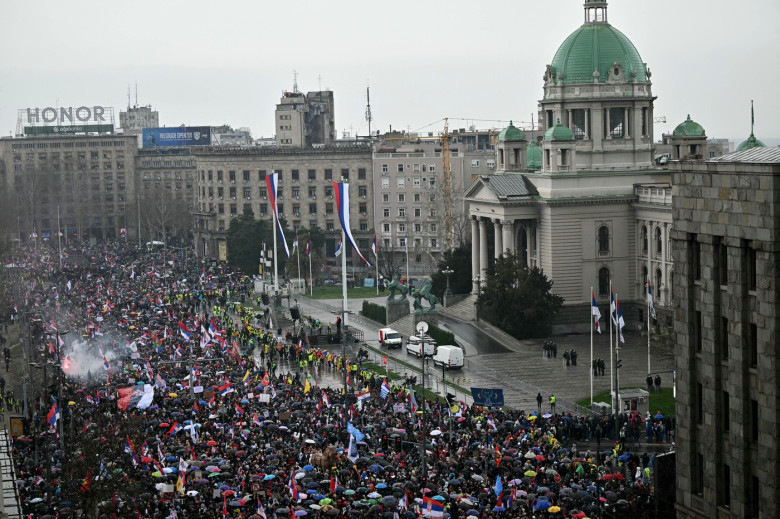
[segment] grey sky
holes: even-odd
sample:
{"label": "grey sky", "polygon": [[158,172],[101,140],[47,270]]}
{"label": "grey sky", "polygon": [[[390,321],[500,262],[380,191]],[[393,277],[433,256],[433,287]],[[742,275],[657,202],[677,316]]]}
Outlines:
{"label": "grey sky", "polygon": [[[15,129],[17,109],[29,107],[97,105],[114,106],[118,110],[127,106],[127,87],[138,82],[139,104],[150,104],[160,112],[161,125],[216,125],[249,126],[255,137],[273,135],[273,110],[284,89],[292,89],[294,69],[302,92],[328,88],[335,92],[337,130],[365,133],[365,87],[370,84],[374,129],[441,130],[443,117],[451,117],[451,127],[501,127],[506,120],[529,121],[542,94],[542,74],[562,41],[583,22],[582,0],[496,0],[492,2],[409,0],[381,3],[352,0],[280,2],[261,1],[137,0],[130,2],[73,0],[5,1],[0,22],[0,134],[8,135]],[[756,102],[756,137],[772,141],[780,136],[780,107],[775,94],[780,80],[780,62],[775,55],[780,45],[780,2],[774,0],[727,1],[723,0],[611,0],[608,21],[629,37],[651,70],[657,115],[667,115],[667,124],[656,124],[656,137],[683,121],[688,113],[706,129],[708,136],[742,139],[750,133],[750,98]]]}

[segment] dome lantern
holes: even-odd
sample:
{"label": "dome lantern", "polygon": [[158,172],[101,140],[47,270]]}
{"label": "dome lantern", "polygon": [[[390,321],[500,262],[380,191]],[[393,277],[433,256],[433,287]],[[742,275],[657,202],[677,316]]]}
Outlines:
{"label": "dome lantern", "polygon": [[584,20],[586,24],[591,23],[608,23],[607,14],[607,0],[585,0],[584,6],[585,14],[585,18]]}

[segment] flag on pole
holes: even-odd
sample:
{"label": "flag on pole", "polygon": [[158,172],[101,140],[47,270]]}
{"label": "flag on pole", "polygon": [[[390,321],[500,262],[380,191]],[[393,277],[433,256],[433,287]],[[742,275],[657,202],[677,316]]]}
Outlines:
{"label": "flag on pole", "polygon": [[267,191],[271,207],[274,214],[279,234],[286,253],[286,257],[289,258],[290,254],[288,247],[278,215],[277,196],[278,173],[266,174],[266,179]]}
{"label": "flag on pole", "polygon": [[610,311],[612,323],[616,325],[618,324],[617,317],[617,312],[616,301],[613,290],[610,283]]}
{"label": "flag on pole", "polygon": [[405,251],[408,255],[408,233],[409,232],[405,233],[404,241],[405,247]]}
{"label": "flag on pole", "polygon": [[331,402],[329,397],[325,391],[322,391],[322,401],[329,409],[331,406]]}
{"label": "flag on pole", "polygon": [[600,326],[600,322],[601,314],[596,302],[594,293],[592,290],[592,309],[593,325],[596,332],[601,333]]}
{"label": "flag on pole", "polygon": [[427,496],[423,496],[423,501],[422,516],[432,517],[436,518],[440,518],[444,516],[444,512],[442,504],[437,500]]}
{"label": "flag on pole", "polygon": [[339,238],[335,250],[335,256],[337,257],[341,254],[342,250],[342,242],[341,238]]}
{"label": "flag on pole", "polygon": [[418,408],[419,407],[414,394],[414,390],[412,389],[409,394],[409,408],[411,413],[414,414],[417,412]]}
{"label": "flag on pole", "polygon": [[377,257],[378,250],[377,245],[377,237],[375,232],[373,239],[371,247],[371,249],[375,257]]}
{"label": "flag on pole", "polygon": [[619,302],[616,300],[617,315],[619,335],[620,341],[621,343],[625,343],[624,337],[622,331],[625,325],[624,318],[623,320],[622,312],[619,306]]}
{"label": "flag on pole", "polygon": [[180,332],[185,341],[189,341],[192,332],[191,331],[182,321],[179,321],[179,326]]}
{"label": "flag on pole", "polygon": [[648,300],[650,316],[654,319],[656,319],[656,313],[654,307],[654,302],[652,292],[651,283],[649,279],[647,280],[648,296]]}
{"label": "flag on pole", "polygon": [[294,252],[298,247],[298,236],[297,232],[296,232],[292,246]]}
{"label": "flag on pole", "polygon": [[50,410],[47,415],[47,421],[51,426],[55,426],[57,421],[60,417],[59,409],[56,401]]}
{"label": "flag on pole", "polygon": [[312,248],[312,243],[310,238],[311,237],[307,238],[307,242],[306,246],[305,251],[304,250],[306,256],[310,256]]}
{"label": "flag on pole", "polygon": [[349,187],[348,183],[337,182],[333,182],[334,192],[336,200],[340,222],[345,235],[348,241],[355,250],[357,254],[368,266],[372,266],[370,262],[362,255],[352,235],[349,217]]}
{"label": "flag on pole", "polygon": [[389,394],[391,391],[390,387],[386,380],[384,380],[380,388],[380,395],[382,399],[386,399]]}

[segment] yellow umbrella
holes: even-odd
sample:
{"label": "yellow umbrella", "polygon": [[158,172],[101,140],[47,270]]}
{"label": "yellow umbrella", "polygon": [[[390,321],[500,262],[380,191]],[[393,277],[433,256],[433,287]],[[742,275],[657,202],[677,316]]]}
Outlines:
{"label": "yellow umbrella", "polygon": [[537,417],[536,415],[530,415],[526,418],[530,421],[532,421],[538,418]]}
{"label": "yellow umbrella", "polygon": [[178,397],[179,396],[175,393],[169,393],[169,397],[174,398]]}
{"label": "yellow umbrella", "polygon": [[527,470],[524,474],[525,476],[530,477],[534,477],[538,474],[535,471],[531,470]]}
{"label": "yellow umbrella", "polygon": [[77,404],[73,401],[69,401],[68,404],[70,406],[76,405]]}
{"label": "yellow umbrella", "polygon": [[550,506],[547,511],[550,513],[557,513],[561,511],[561,508],[557,506]]}

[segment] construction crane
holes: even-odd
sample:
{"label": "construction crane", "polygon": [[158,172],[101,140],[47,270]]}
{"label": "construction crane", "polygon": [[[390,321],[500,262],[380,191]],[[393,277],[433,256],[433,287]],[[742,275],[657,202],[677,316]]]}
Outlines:
{"label": "construction crane", "polygon": [[657,116],[653,118],[653,122],[656,123],[664,123],[665,125],[666,121],[667,123],[666,116]]}
{"label": "construction crane", "polygon": [[414,137],[410,135],[387,138],[386,141],[405,141],[428,140],[439,140],[441,147],[444,198],[445,206],[445,222],[446,234],[445,239],[448,249],[452,248],[454,239],[453,218],[453,206],[452,183],[450,156],[450,140],[451,136],[448,126],[448,118],[444,118],[444,130],[439,136],[418,136]]}

